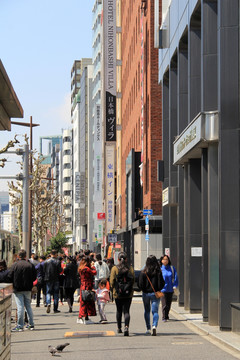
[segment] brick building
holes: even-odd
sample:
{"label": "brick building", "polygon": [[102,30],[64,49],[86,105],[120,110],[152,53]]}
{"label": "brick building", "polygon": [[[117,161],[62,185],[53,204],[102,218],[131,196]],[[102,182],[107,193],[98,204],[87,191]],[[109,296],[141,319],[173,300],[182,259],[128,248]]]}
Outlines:
{"label": "brick building", "polygon": [[[122,117],[122,127],[121,190],[122,197],[121,210],[121,232],[124,243],[125,249],[130,255],[132,261],[136,267],[141,266],[146,257],[145,222],[140,215],[142,209],[153,209],[153,215],[150,219],[149,241],[150,253],[162,252],[161,241],[161,183],[157,181],[157,160],[162,159],[161,92],[158,80],[158,49],[154,49],[154,2],[135,0],[122,0],[121,8],[122,12]],[[140,164],[142,164],[142,171],[140,176]]]}

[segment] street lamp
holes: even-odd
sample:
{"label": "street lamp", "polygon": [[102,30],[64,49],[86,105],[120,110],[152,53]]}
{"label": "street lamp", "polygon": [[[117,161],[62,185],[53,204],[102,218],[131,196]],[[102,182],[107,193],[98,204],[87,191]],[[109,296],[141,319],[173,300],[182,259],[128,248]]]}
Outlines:
{"label": "street lamp", "polygon": [[[16,125],[28,127],[30,128],[30,147],[29,166],[29,172],[32,174],[32,130],[33,127],[40,126],[40,124],[33,124],[32,121],[32,116],[30,116],[30,123],[21,122],[11,121],[11,122],[12,125]],[[31,255],[31,251],[32,245],[31,247],[32,233],[32,190],[29,190],[29,209],[28,234],[28,243],[29,249],[26,249],[28,253],[29,251],[29,258]]]}

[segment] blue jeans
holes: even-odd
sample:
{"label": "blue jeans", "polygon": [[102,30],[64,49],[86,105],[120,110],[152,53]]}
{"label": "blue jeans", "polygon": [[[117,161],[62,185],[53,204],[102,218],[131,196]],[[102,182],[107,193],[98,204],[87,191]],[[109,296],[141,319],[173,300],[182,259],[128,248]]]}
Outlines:
{"label": "blue jeans", "polygon": [[58,308],[59,296],[59,282],[57,281],[53,282],[46,282],[46,303],[47,305],[51,305],[51,295],[53,295],[54,303],[54,310],[55,312]]}
{"label": "blue jeans", "polygon": [[158,312],[160,301],[160,299],[157,299],[154,293],[154,292],[150,293],[142,293],[142,297],[144,306],[144,316],[147,329],[149,330],[151,329],[150,318],[150,310],[152,310],[153,320],[152,326],[153,326],[157,327],[159,318]]}
{"label": "blue jeans", "polygon": [[34,327],[33,314],[31,306],[31,291],[20,291],[14,293],[16,305],[17,305],[17,313],[18,317],[17,326],[21,328],[25,327],[24,326],[24,307],[25,307],[27,312],[29,323],[32,327],[33,325]]}

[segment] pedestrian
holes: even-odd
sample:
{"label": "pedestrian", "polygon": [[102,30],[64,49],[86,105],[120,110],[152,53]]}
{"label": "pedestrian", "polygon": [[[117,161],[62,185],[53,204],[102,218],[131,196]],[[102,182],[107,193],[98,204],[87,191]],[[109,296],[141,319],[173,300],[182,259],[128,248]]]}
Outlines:
{"label": "pedestrian", "polygon": [[107,320],[105,312],[105,307],[107,303],[110,299],[109,295],[109,291],[106,287],[107,283],[107,280],[105,279],[101,279],[99,283],[98,288],[96,292],[97,298],[97,302],[100,318],[100,323],[107,323]]}
{"label": "pedestrian", "polygon": [[174,290],[174,289],[178,287],[178,277],[177,272],[174,266],[171,265],[171,261],[168,255],[164,254],[160,259],[160,264],[162,272],[163,277],[165,282],[165,286],[163,287],[162,292],[164,293],[164,297],[161,299],[162,303],[162,319],[165,323],[169,318],[169,314],[171,307]]}
{"label": "pedestrian", "polygon": [[5,283],[9,282],[8,276],[9,270],[7,269],[7,265],[5,260],[0,260],[0,283]]}
{"label": "pedestrian", "polygon": [[44,263],[46,259],[44,255],[41,255],[39,259],[40,259],[39,263],[35,266],[37,273],[37,296],[36,307],[40,307],[41,291],[43,295],[43,302],[45,307],[47,306],[46,301],[46,284],[44,278]]}
{"label": "pedestrian", "polygon": [[146,334],[150,336],[151,332],[150,311],[152,311],[153,318],[152,321],[152,336],[156,336],[157,329],[159,317],[158,310],[159,310],[160,298],[156,298],[156,292],[159,292],[164,286],[164,281],[160,267],[157,259],[154,255],[150,255],[146,260],[146,263],[144,268],[139,275],[138,284],[139,289],[142,290],[142,297],[144,308],[144,316],[146,327]]}
{"label": "pedestrian", "polygon": [[64,271],[64,279],[63,284],[67,303],[68,303],[70,313],[72,312],[72,308],[74,300],[74,293],[76,289],[77,289],[79,285],[78,272],[78,268],[76,262],[76,261],[73,257],[69,256],[67,258],[66,268],[65,266]]}
{"label": "pedestrian", "polygon": [[59,296],[60,304],[63,305],[64,305],[63,303],[65,295],[64,292],[64,288],[63,284],[64,282],[64,269],[66,266],[66,255],[62,256],[59,256],[58,259],[60,261],[61,265],[61,269],[62,269],[59,275]]}
{"label": "pedestrian", "polygon": [[89,290],[90,292],[93,290],[93,286],[94,276],[96,275],[96,271],[95,267],[91,264],[89,256],[84,256],[81,260],[78,270],[80,277],[80,303],[79,316],[77,320],[77,323],[84,324],[89,324],[93,322],[89,319],[89,316],[96,316],[95,300],[94,298],[89,301],[83,300],[82,291],[85,290]]}
{"label": "pedestrian", "polygon": [[127,260],[127,256],[125,252],[120,252],[118,256],[118,261],[119,261],[118,265],[113,267],[111,271],[110,280],[110,286],[113,292],[113,296],[115,300],[116,306],[116,316],[118,329],[117,330],[118,333],[122,333],[122,314],[124,314],[124,322],[125,326],[124,331],[124,336],[129,336],[130,310],[133,295],[134,273],[132,266],[129,266]]}
{"label": "pedestrian", "polygon": [[30,257],[29,262],[30,262],[35,266],[39,263],[38,258],[38,256],[34,253],[31,254],[31,259]]}
{"label": "pedestrian", "polygon": [[97,273],[95,277],[95,289],[99,288],[98,287],[99,282],[103,279],[108,279],[110,274],[109,268],[107,264],[106,263],[102,261],[102,257],[101,254],[96,254],[96,261],[94,265],[97,272]]}
{"label": "pedestrian", "polygon": [[23,331],[24,327],[24,307],[26,308],[28,319],[28,323],[27,328],[30,330],[34,330],[34,323],[33,314],[31,306],[31,292],[33,285],[33,283],[36,279],[36,270],[33,264],[26,260],[26,251],[22,249],[19,251],[18,256],[19,260],[14,263],[9,270],[9,281],[13,283],[13,289],[15,300],[17,307],[17,326],[12,329],[12,332],[18,332]]}
{"label": "pedestrian", "polygon": [[44,279],[46,283],[46,300],[47,308],[46,312],[50,314],[51,308],[51,295],[53,295],[54,303],[54,313],[59,313],[58,307],[59,297],[59,274],[60,274],[62,270],[60,261],[57,258],[57,251],[52,249],[51,253],[51,257],[47,260],[44,263]]}

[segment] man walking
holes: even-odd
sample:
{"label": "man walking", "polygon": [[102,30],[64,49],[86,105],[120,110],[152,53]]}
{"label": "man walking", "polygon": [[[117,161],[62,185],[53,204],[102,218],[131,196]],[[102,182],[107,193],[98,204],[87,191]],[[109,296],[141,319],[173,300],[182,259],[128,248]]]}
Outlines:
{"label": "man walking", "polygon": [[26,260],[26,251],[22,249],[18,255],[19,260],[14,263],[10,269],[8,275],[9,281],[13,283],[13,289],[16,303],[17,307],[17,312],[18,318],[16,327],[11,330],[14,332],[18,332],[23,331],[24,327],[24,306],[27,312],[29,323],[26,327],[30,330],[34,330],[34,325],[33,314],[31,306],[31,292],[33,285],[33,283],[36,279],[36,270],[33,264]]}
{"label": "man walking", "polygon": [[45,261],[44,264],[44,279],[46,283],[46,295],[47,313],[50,313],[51,305],[51,295],[53,295],[54,303],[54,313],[59,313],[58,307],[59,297],[59,275],[62,271],[60,262],[57,258],[57,251],[52,249],[51,254],[51,258]]}

